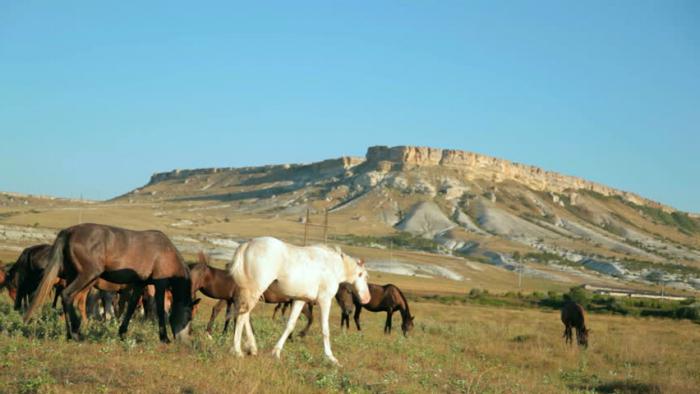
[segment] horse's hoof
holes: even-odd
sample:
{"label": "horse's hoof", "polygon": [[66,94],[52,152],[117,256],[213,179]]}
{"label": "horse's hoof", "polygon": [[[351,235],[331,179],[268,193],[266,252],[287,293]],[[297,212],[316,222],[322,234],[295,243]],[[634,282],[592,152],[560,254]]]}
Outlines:
{"label": "horse's hoof", "polygon": [[244,356],[242,352],[240,351],[238,351],[233,348],[231,348],[230,351],[230,353],[234,355],[235,357],[242,358]]}
{"label": "horse's hoof", "polygon": [[170,339],[167,337],[161,337],[160,339],[161,343],[167,344],[171,343]]}
{"label": "horse's hoof", "polygon": [[209,340],[213,340],[213,336],[208,332],[207,331],[206,336]]}
{"label": "horse's hoof", "polygon": [[275,348],[272,352],[272,356],[279,360],[281,355],[281,349]]}

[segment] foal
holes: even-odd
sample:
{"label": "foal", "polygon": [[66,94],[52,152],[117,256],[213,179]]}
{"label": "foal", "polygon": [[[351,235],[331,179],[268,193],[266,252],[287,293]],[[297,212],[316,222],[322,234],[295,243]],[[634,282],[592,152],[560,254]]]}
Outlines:
{"label": "foal", "polygon": [[586,348],[588,347],[588,335],[589,331],[585,325],[585,315],[583,307],[579,304],[567,299],[561,309],[561,319],[565,327],[563,336],[568,344],[572,344],[572,327],[576,328],[577,344]]}

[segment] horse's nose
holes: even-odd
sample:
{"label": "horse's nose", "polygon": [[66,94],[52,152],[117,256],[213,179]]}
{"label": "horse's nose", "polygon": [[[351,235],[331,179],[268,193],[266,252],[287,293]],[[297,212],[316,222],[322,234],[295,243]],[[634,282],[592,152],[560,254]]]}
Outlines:
{"label": "horse's nose", "polygon": [[362,298],[361,299],[361,303],[363,304],[367,304],[370,300],[371,298],[369,294],[364,294]]}

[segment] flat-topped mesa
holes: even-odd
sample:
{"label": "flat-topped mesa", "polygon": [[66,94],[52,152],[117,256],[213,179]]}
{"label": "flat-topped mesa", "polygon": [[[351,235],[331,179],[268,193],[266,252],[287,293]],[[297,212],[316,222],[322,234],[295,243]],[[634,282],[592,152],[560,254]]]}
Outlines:
{"label": "flat-topped mesa", "polygon": [[467,180],[477,179],[492,180],[499,182],[510,180],[518,182],[536,190],[560,193],[573,190],[589,190],[607,196],[619,196],[628,201],[641,205],[653,206],[669,211],[673,209],[654,201],[646,199],[636,194],[616,189],[577,177],[564,175],[554,172],[544,170],[538,167],[511,162],[506,160],[466,151],[425,147],[403,146],[390,147],[384,146],[375,146],[369,148],[367,152],[367,164],[370,168],[389,167],[393,170],[400,171],[418,167],[425,167],[438,166],[459,170]]}

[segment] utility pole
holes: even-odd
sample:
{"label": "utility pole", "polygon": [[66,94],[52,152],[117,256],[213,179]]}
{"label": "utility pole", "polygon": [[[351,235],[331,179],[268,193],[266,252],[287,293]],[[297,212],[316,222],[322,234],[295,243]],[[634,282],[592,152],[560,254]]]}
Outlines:
{"label": "utility pole", "polygon": [[307,244],[308,236],[308,230],[310,218],[310,210],[311,209],[307,208],[305,224],[304,229],[304,246],[308,245]]}
{"label": "utility pole", "polygon": [[390,263],[393,263],[393,240],[390,239],[389,247],[390,257]]}
{"label": "utility pole", "polygon": [[326,209],[325,212],[324,222],[323,229],[323,234],[324,244],[327,244],[328,225],[328,209]]}

